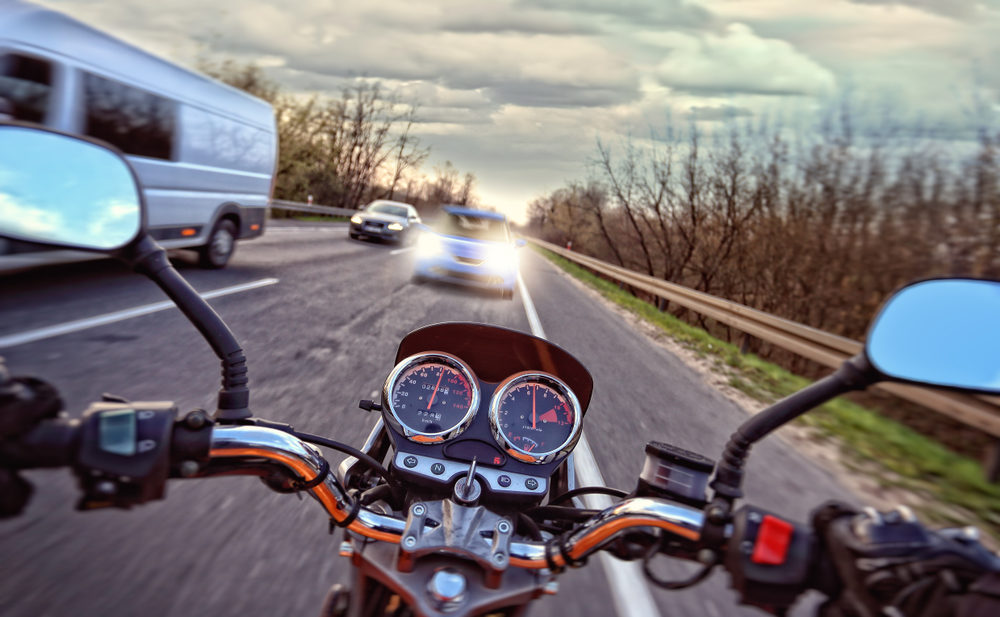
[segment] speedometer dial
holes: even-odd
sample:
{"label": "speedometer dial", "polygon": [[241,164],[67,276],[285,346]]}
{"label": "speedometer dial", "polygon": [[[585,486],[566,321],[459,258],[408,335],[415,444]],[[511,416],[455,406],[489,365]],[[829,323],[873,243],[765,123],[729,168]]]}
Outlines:
{"label": "speedometer dial", "polygon": [[579,437],[582,418],[580,406],[575,395],[563,382],[551,375],[543,373],[525,372],[510,377],[498,389],[491,402],[490,413],[491,428],[498,443],[512,456],[522,461],[534,463],[546,463],[571,450]]}
{"label": "speedometer dial", "polygon": [[471,370],[464,362],[448,354],[431,352],[412,356],[399,363],[388,376],[383,389],[383,416],[387,423],[410,440],[420,443],[439,443],[455,437],[468,427],[479,405],[480,395],[478,384]]}

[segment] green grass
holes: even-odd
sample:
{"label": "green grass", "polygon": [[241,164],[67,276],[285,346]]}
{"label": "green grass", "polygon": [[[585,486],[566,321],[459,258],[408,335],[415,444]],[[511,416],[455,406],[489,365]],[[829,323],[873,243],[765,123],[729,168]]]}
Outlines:
{"label": "green grass", "polygon": [[[848,455],[845,459],[867,475],[875,477],[884,488],[903,488],[923,496],[926,505],[920,509],[924,518],[939,524],[976,524],[996,538],[1000,538],[1000,486],[988,483],[979,464],[946,448],[939,443],[901,424],[843,398],[837,398],[799,418],[798,422],[815,430],[818,439],[834,439]],[[742,354],[737,346],[715,338],[703,330],[689,324],[622,290],[618,286],[547,250],[533,247],[537,251],[571,275],[593,288],[606,298],[631,311],[700,355],[713,361],[727,376],[729,385],[762,402],[769,403],[804,388],[810,381],[751,354]]]}

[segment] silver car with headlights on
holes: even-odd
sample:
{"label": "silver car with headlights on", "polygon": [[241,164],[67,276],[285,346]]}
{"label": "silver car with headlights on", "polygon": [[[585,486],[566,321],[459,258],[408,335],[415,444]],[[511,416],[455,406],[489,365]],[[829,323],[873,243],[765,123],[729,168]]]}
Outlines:
{"label": "silver car with headlights on", "polygon": [[349,236],[353,239],[364,237],[400,242],[407,241],[415,230],[414,226],[422,222],[414,206],[406,203],[387,200],[375,200],[350,218]]}

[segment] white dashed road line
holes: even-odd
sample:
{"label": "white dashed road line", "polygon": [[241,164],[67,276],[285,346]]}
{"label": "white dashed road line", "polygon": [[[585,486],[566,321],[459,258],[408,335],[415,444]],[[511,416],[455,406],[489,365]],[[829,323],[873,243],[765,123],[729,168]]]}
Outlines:
{"label": "white dashed road line", "polygon": [[[646,582],[644,574],[637,563],[621,561],[602,551],[599,556],[607,576],[617,614],[621,617],[656,617],[659,613]],[[584,433],[574,449],[575,469],[580,486],[605,486],[606,484]],[[521,276],[518,274],[517,285],[532,333],[541,338],[546,337],[534,305]],[[592,494],[581,496],[588,508],[602,510],[613,504],[609,496]]]}
{"label": "white dashed road line", "polygon": [[[0,348],[6,348],[28,343],[121,321],[177,307],[171,300],[167,301],[144,305],[83,319],[66,322],[17,334],[0,337]],[[268,278],[218,289],[199,294],[206,300],[222,296],[243,292],[278,283],[280,279],[274,278]]]}

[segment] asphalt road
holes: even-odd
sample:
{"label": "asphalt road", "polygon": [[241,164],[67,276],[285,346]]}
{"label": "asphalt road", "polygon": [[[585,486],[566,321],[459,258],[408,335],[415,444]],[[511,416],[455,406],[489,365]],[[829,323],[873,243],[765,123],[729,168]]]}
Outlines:
{"label": "asphalt road", "polygon": [[[347,579],[347,562],[335,554],[341,537],[327,535],[325,514],[315,503],[269,492],[255,479],[237,478],[171,482],[168,499],[130,511],[74,512],[76,491],[67,471],[31,472],[37,493],[25,516],[0,524],[0,611],[5,617],[72,615],[228,616],[315,615],[330,584]],[[463,289],[410,283],[410,254],[391,246],[347,240],[343,226],[298,225],[272,229],[262,238],[240,245],[232,264],[223,271],[203,271],[193,266],[193,258],[180,257],[174,262],[200,292],[275,277],[278,283],[214,299],[212,303],[243,342],[248,358],[255,414],[360,445],[375,418],[357,408],[357,400],[374,396],[391,368],[397,342],[415,327],[448,320],[479,321],[531,332],[521,297],[508,301]],[[681,361],[630,328],[529,249],[522,251],[521,273],[548,338],[580,358],[595,376],[595,391],[585,431],[603,473],[609,484],[631,490],[642,463],[644,442],[659,439],[715,457],[744,413],[707,386]],[[0,350],[14,373],[40,375],[58,386],[73,414],[108,391],[137,400],[176,400],[182,409],[211,408],[218,385],[218,363],[205,343],[178,311],[171,309]],[[104,261],[42,269],[0,278],[0,337],[164,300],[154,284],[112,262]],[[804,518],[812,507],[830,497],[849,498],[831,477],[776,439],[756,447],[748,469],[748,499],[792,517]],[[531,614],[613,615],[608,579],[595,559],[588,566],[562,576],[560,594],[537,603]],[[661,615],[760,615],[754,609],[738,609],[722,575],[717,573],[705,585],[679,592],[653,591]],[[681,577],[690,567],[666,563],[659,572]]]}

